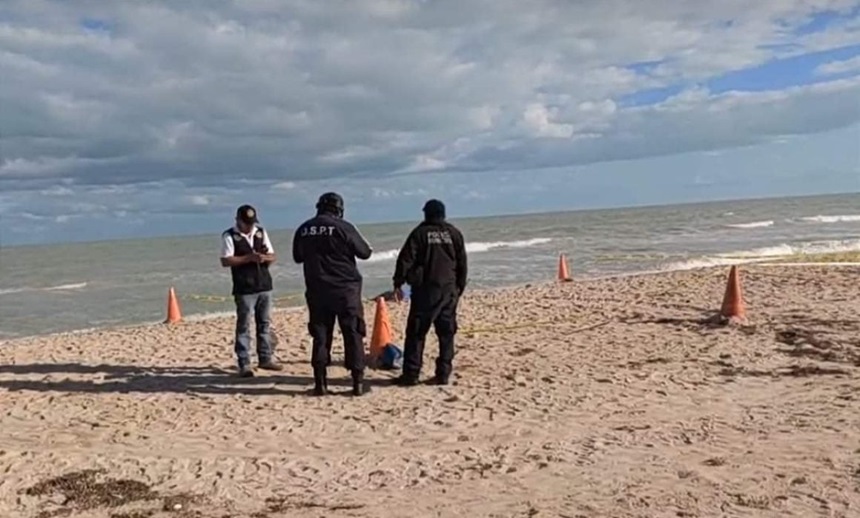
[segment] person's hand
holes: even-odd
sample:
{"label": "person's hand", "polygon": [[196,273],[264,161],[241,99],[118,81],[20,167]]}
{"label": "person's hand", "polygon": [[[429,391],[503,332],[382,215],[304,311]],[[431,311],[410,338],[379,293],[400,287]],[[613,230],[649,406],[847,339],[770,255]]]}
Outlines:
{"label": "person's hand", "polygon": [[260,254],[256,252],[252,252],[248,257],[249,257],[249,262],[258,264],[262,262],[263,258],[264,257]]}
{"label": "person's hand", "polygon": [[395,287],[394,292],[394,297],[396,302],[401,302],[403,301],[405,297],[403,292],[402,287]]}

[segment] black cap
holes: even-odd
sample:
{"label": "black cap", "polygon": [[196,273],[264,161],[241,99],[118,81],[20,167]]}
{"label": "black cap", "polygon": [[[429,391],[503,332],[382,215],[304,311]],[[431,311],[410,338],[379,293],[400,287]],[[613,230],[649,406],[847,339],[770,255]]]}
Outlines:
{"label": "black cap", "polygon": [[319,210],[323,210],[332,211],[336,214],[342,216],[344,212],[344,202],[342,197],[338,194],[334,192],[328,192],[321,195],[318,200],[316,207]]}
{"label": "black cap", "polygon": [[431,218],[444,218],[446,214],[445,204],[439,200],[435,199],[431,199],[424,204],[423,211],[426,217]]}
{"label": "black cap", "polygon": [[245,204],[241,206],[237,209],[236,217],[241,221],[248,224],[258,223],[257,213],[256,209],[250,205]]}

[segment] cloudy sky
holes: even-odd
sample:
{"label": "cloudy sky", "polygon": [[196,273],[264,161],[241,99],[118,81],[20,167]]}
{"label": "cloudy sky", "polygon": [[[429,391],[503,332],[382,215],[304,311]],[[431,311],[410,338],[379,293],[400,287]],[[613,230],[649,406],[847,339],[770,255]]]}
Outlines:
{"label": "cloudy sky", "polygon": [[434,195],[446,201],[453,216],[860,190],[860,1],[854,0],[349,0],[194,0],[146,2],[5,0],[0,3],[0,216],[3,244],[194,232],[218,232],[230,224],[236,205],[256,203],[267,226],[288,228],[310,214],[316,197],[329,188],[345,194],[349,216],[360,221],[415,219],[424,200]]}

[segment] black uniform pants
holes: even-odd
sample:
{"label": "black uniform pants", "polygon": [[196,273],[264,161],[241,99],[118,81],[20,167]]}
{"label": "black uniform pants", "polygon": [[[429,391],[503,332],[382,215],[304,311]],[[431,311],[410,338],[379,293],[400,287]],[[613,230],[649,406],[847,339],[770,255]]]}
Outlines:
{"label": "black uniform pants", "polygon": [[311,364],[315,369],[330,366],[335,319],[338,321],[344,341],[345,367],[352,371],[365,369],[364,338],[367,334],[361,297],[361,287],[355,289],[351,288],[334,292],[320,292],[306,293],[309,315],[308,329],[313,341]]}
{"label": "black uniform pants", "polygon": [[425,339],[432,325],[439,341],[439,352],[436,362],[436,376],[446,378],[451,374],[454,354],[454,340],[457,329],[457,308],[459,297],[456,287],[416,289],[412,293],[409,313],[407,319],[404,347],[403,376],[417,378],[422,368]]}

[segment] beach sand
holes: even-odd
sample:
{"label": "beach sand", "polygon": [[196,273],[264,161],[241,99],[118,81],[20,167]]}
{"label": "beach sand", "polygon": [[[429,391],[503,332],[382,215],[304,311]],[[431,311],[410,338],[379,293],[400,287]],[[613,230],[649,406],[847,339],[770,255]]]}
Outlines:
{"label": "beach sand", "polygon": [[[747,325],[712,326],[704,321],[720,308],[728,268],[469,292],[462,301],[454,386],[388,387],[392,372],[368,371],[373,391],[361,398],[349,397],[348,373],[339,365],[329,370],[337,394],[322,399],[308,395],[312,385],[305,312],[277,311],[278,353],[288,370],[247,379],[233,378],[232,318],[24,339],[0,344],[0,517],[185,517],[563,517],[860,516],[860,266],[799,267],[751,265],[740,268],[748,315]],[[408,306],[391,302],[388,306],[398,344]],[[424,377],[431,377],[437,342],[431,333],[426,347]],[[339,337],[335,345],[336,362],[343,357]],[[373,322],[373,304],[367,304],[368,328]]]}

